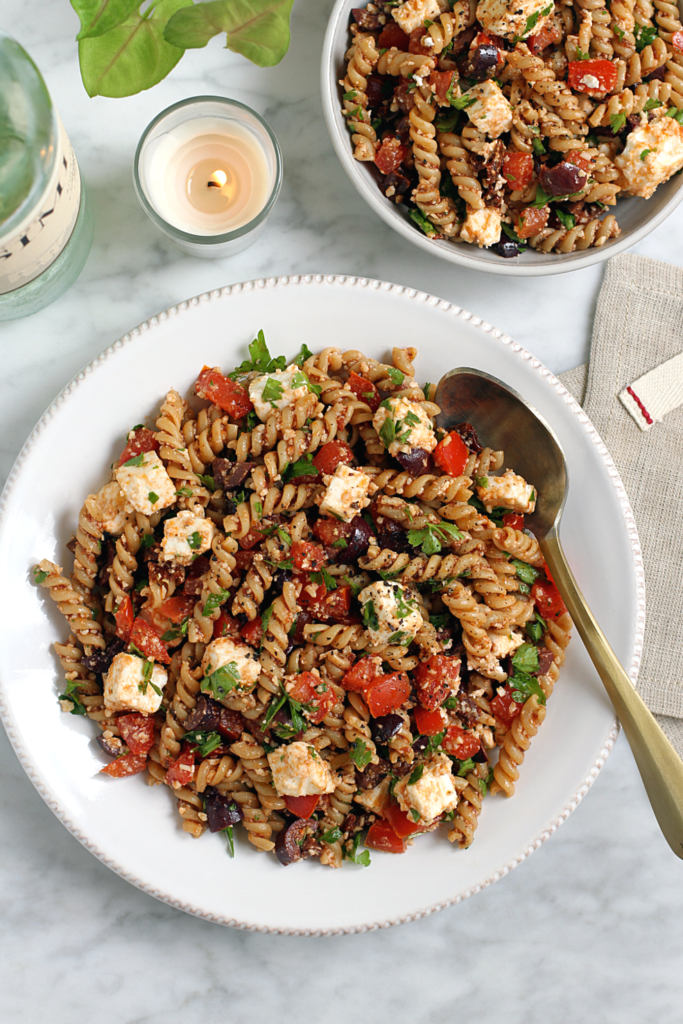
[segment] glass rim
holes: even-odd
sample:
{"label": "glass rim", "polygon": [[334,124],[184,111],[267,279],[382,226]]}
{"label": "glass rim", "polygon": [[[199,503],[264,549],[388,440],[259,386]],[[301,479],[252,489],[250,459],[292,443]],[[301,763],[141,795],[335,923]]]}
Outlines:
{"label": "glass rim", "polygon": [[[268,123],[257,111],[245,104],[232,98],[214,95],[199,95],[179,101],[162,110],[145,128],[136,147],[133,166],[133,180],[135,192],[143,209],[160,230],[172,238],[198,245],[215,245],[239,239],[259,227],[268,217],[278,197],[283,182],[283,164],[281,150],[276,136]],[[145,195],[142,185],[139,169],[142,149],[149,135],[156,126],[171,113],[181,108],[211,101],[225,106],[240,108],[255,118],[264,129],[272,145],[275,158],[275,178],[271,192],[264,206],[256,216],[245,224],[231,231],[211,235],[191,233],[175,227],[158,214]]]}

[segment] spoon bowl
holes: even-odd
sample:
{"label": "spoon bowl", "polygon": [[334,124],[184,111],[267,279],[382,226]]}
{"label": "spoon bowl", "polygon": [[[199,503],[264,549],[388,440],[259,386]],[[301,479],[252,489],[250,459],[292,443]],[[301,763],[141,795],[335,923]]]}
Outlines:
{"label": "spoon bowl", "polygon": [[535,512],[525,516],[525,524],[537,538],[551,577],[563,599],[611,700],[629,742],[654,812],[664,836],[675,854],[683,860],[683,763],[649,710],[634,688],[586,603],[566,559],[560,542],[559,527],[569,485],[566,461],[560,444],[552,429],[538,412],[517,393],[492,375],[470,367],[451,369],[437,385],[436,400],[441,409],[436,425],[448,430],[463,422],[469,422],[491,448],[505,451],[506,461],[538,492]]}

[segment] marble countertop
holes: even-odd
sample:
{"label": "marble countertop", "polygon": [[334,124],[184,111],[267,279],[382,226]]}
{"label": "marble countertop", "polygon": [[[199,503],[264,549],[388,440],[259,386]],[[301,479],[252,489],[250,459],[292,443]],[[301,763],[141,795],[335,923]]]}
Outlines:
{"label": "marble countertop", "polygon": [[[516,1024],[589,1018],[604,1024],[680,1024],[683,990],[683,868],[660,836],[627,745],[622,736],[594,788],[556,836],[503,881],[462,905],[396,930],[322,940],[241,933],[190,918],[134,889],[88,854],[60,825],[32,788],[2,733],[0,752],[4,783],[0,791],[1,983],[5,1021],[59,1024],[192,1024],[209,1020],[320,1019],[329,1024],[372,1018],[400,1022],[504,1019]],[[124,331],[183,298],[233,282],[283,274],[318,272],[376,277],[429,291],[471,310],[510,334],[558,373],[586,360],[594,307],[603,272],[600,266],[558,277],[508,280],[453,267],[412,247],[368,211],[336,160],[324,126],[319,97],[319,54],[331,0],[296,0],[292,48],[280,66],[262,71],[221,48],[219,40],[186,56],[167,80],[149,92],[123,100],[89,99],[80,83],[75,38],[78,21],[67,0],[2,0],[0,28],[21,41],[41,69],[81,164],[95,209],[95,241],[90,259],[75,287],[51,307],[25,320],[0,325],[0,470],[3,480],[28,433],[52,398],[78,370]],[[133,194],[131,167],[136,142],[150,118],[172,102],[199,93],[227,94],[256,107],[269,121],[282,144],[285,166],[284,188],[266,233],[254,247],[230,260],[205,261],[188,257],[169,247],[142,213]],[[633,251],[680,264],[683,206]]]}

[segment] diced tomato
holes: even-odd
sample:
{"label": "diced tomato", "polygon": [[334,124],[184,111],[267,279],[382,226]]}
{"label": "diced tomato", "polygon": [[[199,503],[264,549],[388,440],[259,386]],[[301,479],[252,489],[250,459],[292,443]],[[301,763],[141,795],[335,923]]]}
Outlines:
{"label": "diced tomato", "polygon": [[[213,639],[227,636],[238,637],[241,633],[239,622],[223,609],[221,609],[218,619],[214,621]],[[254,620],[260,623],[260,619]]]}
{"label": "diced tomato", "polygon": [[130,636],[130,640],[146,657],[165,664],[169,664],[171,659],[166,646],[161,639],[156,629],[138,616],[134,621]]}
{"label": "diced tomato", "polygon": [[328,561],[325,550],[320,545],[304,541],[298,541],[293,544],[290,553],[292,562],[296,569],[304,571],[312,571],[319,572]]}
{"label": "diced tomato", "polygon": [[348,523],[324,517],[320,517],[313,525],[313,534],[318,539],[328,548],[332,548],[338,540],[346,539],[350,536],[354,529],[352,523]]}
{"label": "diced tomato", "polygon": [[219,368],[211,368],[204,366],[195,384],[195,390],[198,396],[213,403],[237,420],[254,409],[246,389],[223,374]]}
{"label": "diced tomato", "polygon": [[287,796],[283,797],[287,809],[298,818],[303,819],[309,819],[315,810],[319,802],[319,795],[297,797]]}
{"label": "diced tomato", "polygon": [[503,526],[518,530],[524,530],[524,515],[520,513],[507,513],[502,518]]}
{"label": "diced tomato", "polygon": [[434,48],[424,44],[424,39],[428,35],[426,27],[420,27],[411,31],[409,39],[409,52],[418,55],[431,55]]}
{"label": "diced tomato", "polygon": [[455,756],[460,760],[465,760],[471,757],[480,749],[481,745],[480,740],[475,736],[470,733],[466,733],[460,726],[453,725],[448,728],[442,744],[443,748],[446,752]]}
{"label": "diced tomato", "polygon": [[360,692],[374,680],[382,675],[382,659],[377,656],[365,656],[358,661],[354,666],[345,673],[342,679],[342,686],[347,690]]}
{"label": "diced tomato", "polygon": [[531,182],[533,178],[533,159],[531,155],[517,152],[506,152],[503,164],[503,174],[508,186],[512,190],[521,190],[527,187]]}
{"label": "diced tomato", "polygon": [[146,754],[139,754],[131,753],[117,758],[109,764],[100,769],[100,773],[103,773],[115,778],[120,778],[134,775],[144,771],[146,764]]}
{"label": "diced tomato", "polygon": [[405,840],[397,835],[386,821],[377,820],[371,825],[365,840],[365,847],[374,850],[398,854],[405,852],[406,848]]}
{"label": "diced tomato", "polygon": [[433,454],[434,461],[449,475],[456,476],[461,475],[471,454],[469,450],[458,433],[454,431],[448,434],[438,444]]}
{"label": "diced tomato", "polygon": [[159,442],[156,440],[154,432],[145,427],[140,427],[135,430],[131,431],[119,460],[119,465],[123,465],[126,461],[139,455],[151,451],[155,451],[159,449]]}
{"label": "diced tomato", "polygon": [[568,611],[563,601],[555,584],[549,581],[543,581],[537,580],[532,587],[532,597],[541,616],[546,619],[551,618],[557,618]]}
{"label": "diced tomato", "polygon": [[304,704],[312,705],[316,711],[303,711],[313,724],[318,724],[328,715],[331,709],[337,702],[336,696],[328,684],[324,683],[316,673],[305,671],[296,676],[292,685],[287,684],[288,693],[296,700]]}
{"label": "diced tomato", "polygon": [[444,721],[442,715],[438,709],[429,710],[417,704],[414,710],[415,724],[420,734],[430,736],[436,735],[444,730]]}
{"label": "diced tomato", "polygon": [[320,472],[327,475],[332,475],[339,464],[349,464],[354,458],[353,452],[349,445],[342,441],[335,440],[327,443],[322,446],[314,458],[313,463]]}
{"label": "diced tomato", "polygon": [[538,55],[549,46],[554,43],[559,42],[562,37],[562,32],[558,25],[553,21],[548,21],[539,31],[525,40],[526,44],[534,55]]}
{"label": "diced tomato", "polygon": [[120,716],[116,720],[116,724],[125,743],[134,754],[146,754],[154,743],[154,718],[137,713],[133,713]]}
{"label": "diced tomato", "polygon": [[[616,85],[618,74],[616,63],[602,58],[584,60],[570,61],[568,65],[568,84],[571,89],[590,95],[596,95],[611,91]],[[593,84],[596,79],[598,84]]]}
{"label": "diced tomato", "polygon": [[680,52],[683,52],[683,31],[677,31],[673,33],[671,43],[672,41],[672,46]]}
{"label": "diced tomato", "polygon": [[195,771],[195,756],[194,752],[187,743],[178,757],[169,767],[164,778],[164,782],[175,789],[188,785],[193,780]]}
{"label": "diced tomato", "polygon": [[392,712],[401,706],[409,698],[411,691],[411,684],[405,673],[399,672],[380,676],[370,681],[363,690],[364,697],[370,713],[374,717],[379,717]]}
{"label": "diced tomato", "polygon": [[380,147],[375,154],[375,163],[382,174],[388,174],[397,170],[404,161],[408,153],[408,148],[400,142],[398,138],[394,136],[388,136],[383,139]]}
{"label": "diced tomato", "polygon": [[448,99],[447,95],[456,74],[454,71],[435,71],[431,72],[428,83],[434,90],[438,104],[448,104]]}
{"label": "diced tomato", "polygon": [[326,617],[336,622],[343,623],[348,623],[350,618],[350,613],[352,594],[351,588],[347,586],[338,586],[335,590],[328,592],[324,601],[324,608]]}
{"label": "diced tomato", "polygon": [[134,613],[131,598],[126,594],[120,601],[115,614],[116,628],[116,635],[128,642],[129,641],[134,619]]}
{"label": "diced tomato", "polygon": [[160,605],[159,610],[161,614],[167,617],[173,624],[179,624],[183,622],[193,613],[194,607],[197,601],[197,596],[190,594],[182,594],[169,598]]}
{"label": "diced tomato", "polygon": [[254,552],[250,550],[245,550],[239,549],[234,555],[237,569],[241,571],[247,570],[252,564],[254,556]]}
{"label": "diced tomato", "polygon": [[245,550],[249,550],[264,539],[265,535],[261,532],[252,526],[245,536],[239,539],[238,542],[241,548]]}
{"label": "diced tomato", "polygon": [[429,660],[418,665],[415,671],[417,682],[417,692],[418,698],[423,707],[429,710],[437,709],[451,695],[456,691],[459,683],[461,662],[459,656],[451,657],[440,655],[432,655]]}
{"label": "diced tomato", "polygon": [[391,803],[385,808],[384,817],[393,830],[399,838],[404,838],[419,832],[423,832],[428,830],[425,826],[417,825],[412,817],[401,809],[398,803]]}
{"label": "diced tomato", "polygon": [[498,694],[492,699],[490,704],[492,712],[496,718],[500,719],[505,724],[509,726],[513,720],[521,711],[523,704],[515,701],[512,696],[513,690],[510,684],[506,684],[503,694]]}
{"label": "diced tomato", "polygon": [[535,235],[544,228],[548,220],[550,213],[550,209],[548,205],[541,208],[528,207],[523,210],[517,223],[515,229],[519,237],[523,239],[531,237]]}
{"label": "diced tomato", "polygon": [[592,168],[592,162],[590,158],[586,157],[582,152],[572,151],[566,155],[565,158],[567,162],[571,163],[580,168],[585,173],[589,173]]}
{"label": "diced tomato", "polygon": [[394,47],[404,52],[408,52],[409,38],[407,34],[394,22],[390,22],[385,26],[380,34],[376,46],[381,49]]}
{"label": "diced tomato", "polygon": [[371,411],[375,412],[379,407],[381,400],[379,392],[374,384],[352,371],[348,380],[348,387],[356,396],[370,407]]}
{"label": "diced tomato", "polygon": [[201,592],[201,585],[197,585],[199,580],[210,568],[210,561],[203,555],[194,560],[187,569],[186,573],[185,584],[183,591],[185,593],[192,593],[197,594]]}
{"label": "diced tomato", "polygon": [[[263,639],[263,630],[261,617],[259,616],[242,627],[239,632],[245,642],[254,647],[260,647]],[[216,624],[217,627],[220,622],[220,617]],[[214,628],[214,636],[217,635]]]}

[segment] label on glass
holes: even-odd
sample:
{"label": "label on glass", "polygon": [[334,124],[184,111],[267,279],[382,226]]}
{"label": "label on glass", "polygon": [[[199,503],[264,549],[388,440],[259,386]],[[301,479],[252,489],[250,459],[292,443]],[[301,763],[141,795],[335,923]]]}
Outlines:
{"label": "label on glass", "polygon": [[46,189],[24,220],[10,235],[0,238],[0,295],[16,290],[36,278],[52,264],[64,249],[72,234],[79,211],[81,190],[80,176],[76,158],[60,120],[58,124],[57,153],[54,168]]}

